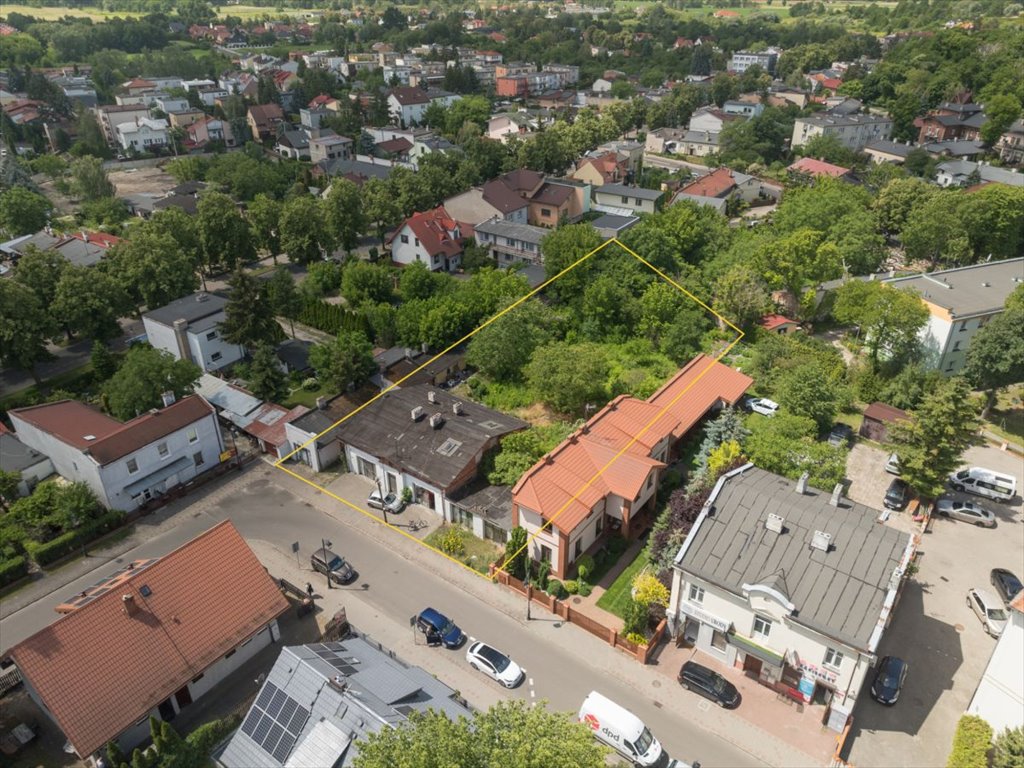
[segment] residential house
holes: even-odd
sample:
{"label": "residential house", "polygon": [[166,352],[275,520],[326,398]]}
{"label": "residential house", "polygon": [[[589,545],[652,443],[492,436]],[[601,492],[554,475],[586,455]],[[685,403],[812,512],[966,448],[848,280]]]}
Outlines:
{"label": "residential house", "polygon": [[987,150],[981,139],[967,140],[953,139],[955,140],[928,142],[921,146],[932,158],[943,159],[956,159],[975,160]]}
{"label": "residential house", "polygon": [[30,696],[61,731],[74,754],[92,766],[106,763],[106,744],[114,740],[126,754],[150,737],[150,716],[167,722],[205,695],[264,648],[280,640],[277,618],[289,607],[285,597],[230,521],[224,521],[164,556],[133,561],[57,609],[65,615],[10,650]]}
{"label": "residential house", "polygon": [[190,105],[187,99],[178,97],[174,97],[163,94],[154,95],[152,102],[153,108],[161,111],[167,114],[190,110]]}
{"label": "residential house", "polygon": [[598,209],[608,212],[615,212],[608,209],[625,209],[630,211],[634,214],[653,213],[660,209],[664,199],[664,192],[635,186],[628,186],[616,183],[610,183],[594,188],[593,193],[594,202]]}
{"label": "residential house", "polygon": [[147,105],[109,105],[98,107],[96,111],[96,115],[108,142],[112,144],[119,143],[117,131],[117,126],[123,124],[135,124],[138,120],[149,117],[150,111]]}
{"label": "residential house", "polygon": [[315,344],[310,341],[294,338],[285,340],[278,345],[275,351],[277,357],[285,373],[305,373],[313,369],[309,360],[309,351]]}
{"label": "residential house", "polygon": [[398,87],[390,90],[387,97],[388,108],[391,119],[403,126],[417,125],[422,123],[427,109],[432,103],[438,103],[442,106],[447,107],[462,97],[442,90],[429,91],[418,87]]}
{"label": "residential house", "polygon": [[189,109],[184,111],[169,113],[168,118],[171,128],[185,128],[208,117],[203,110],[197,109]]}
{"label": "residential house", "polygon": [[892,129],[893,123],[890,117],[866,114],[837,115],[826,113],[819,113],[813,115],[797,118],[794,123],[791,144],[793,148],[802,146],[816,136],[822,135],[834,137],[847,148],[859,152],[869,143],[888,138]]}
{"label": "residential house", "polygon": [[769,74],[774,74],[780,51],[770,48],[760,52],[740,51],[733,53],[727,68],[734,73],[741,74],[752,66],[757,65],[765,72]]}
{"label": "residential house", "polygon": [[701,653],[728,667],[741,669],[763,685],[813,705],[825,704],[821,716],[809,721],[843,731],[873,664],[877,663],[879,643],[889,624],[916,549],[914,535],[877,523],[878,511],[841,498],[841,485],[831,494],[807,486],[806,475],[797,483],[747,464],[720,477],[678,552],[673,565],[671,597],[667,612],[671,634],[692,642]]}
{"label": "residential house", "polygon": [[734,114],[748,119],[760,116],[764,110],[764,106],[759,97],[755,100],[745,100],[741,99],[733,100],[727,100],[723,103],[722,110],[727,114]]}
{"label": "residential house", "polygon": [[0,472],[19,473],[20,477],[17,486],[18,495],[22,497],[28,496],[39,482],[56,473],[53,464],[48,456],[22,443],[14,433],[9,430],[0,421]]}
{"label": "residential house", "polygon": [[1007,610],[1008,620],[1000,636],[980,682],[967,709],[967,714],[981,717],[991,725],[994,733],[999,734],[1008,729],[1020,729],[1024,724],[1024,591],[1020,591],[1010,602]]}
{"label": "residential house", "polygon": [[[476,225],[484,221],[500,218],[511,223],[524,224],[528,223],[529,201],[520,194],[519,190],[508,183],[506,177],[502,176],[449,198],[444,203],[444,207],[453,218],[458,221],[465,237],[473,236]],[[534,174],[536,178],[536,189],[543,183],[543,176],[530,171],[523,171],[518,174]]]}
{"label": "residential house", "polygon": [[867,406],[864,411],[862,423],[858,431],[858,435],[884,444],[889,441],[888,429],[898,421],[904,421],[909,419],[909,414],[904,410],[876,401]]}
{"label": "residential house", "polygon": [[761,194],[761,184],[758,178],[724,167],[720,167],[711,172],[680,188],[680,193],[697,197],[717,198],[725,200],[732,198],[739,198],[746,202],[751,202]]}
{"label": "residential house", "polygon": [[777,314],[767,314],[762,317],[758,324],[760,328],[767,332],[779,335],[788,335],[799,331],[800,327],[798,322],[785,316]]}
{"label": "residential house", "polygon": [[150,411],[124,423],[77,401],[65,400],[8,411],[11,421],[20,442],[49,457],[57,473],[68,480],[85,482],[104,505],[112,509],[131,511],[217,466],[224,448],[214,411],[202,398],[192,395],[175,402],[171,394],[165,397],[165,407]]}
{"label": "residential house", "polygon": [[1008,130],[1001,135],[994,148],[998,153],[1002,162],[1013,165],[1018,165],[1024,162],[1024,119],[1017,119]]}
{"label": "residential house", "polygon": [[414,146],[410,140],[404,137],[399,137],[377,143],[374,147],[374,155],[380,157],[391,160],[397,163],[409,163],[410,153]]}
{"label": "residential house", "polygon": [[[529,197],[528,223],[535,226],[553,228],[564,222],[573,222],[590,210],[591,186],[584,182],[571,183],[563,180],[546,179],[542,185]],[[516,173],[504,175],[506,179]],[[520,178],[524,178],[520,171]]]}
{"label": "residential house", "polygon": [[634,174],[629,169],[628,156],[609,151],[610,152],[595,152],[582,158],[571,175],[571,178],[588,183],[595,187],[599,187],[606,183],[631,182]]}
{"label": "residential house", "polygon": [[595,153],[602,153],[613,152],[626,160],[627,169],[635,173],[639,171],[642,165],[645,146],[643,142],[631,140],[615,140],[601,144],[596,148]]}
{"label": "residential house", "polygon": [[476,243],[488,249],[490,255],[497,263],[500,268],[523,262],[538,264],[543,264],[540,243],[550,230],[521,223],[515,223],[496,216],[474,226]]}
{"label": "residential house", "polygon": [[227,147],[235,147],[236,141],[229,122],[211,117],[204,117],[186,127],[186,133],[188,137],[188,141],[193,147],[200,148],[204,147],[211,142],[221,142]]}
{"label": "residential house", "polygon": [[513,487],[512,524],[524,526],[529,536],[529,558],[551,563],[551,576],[564,580],[579,557],[600,544],[609,531],[616,530],[633,539],[649,527],[658,502],[656,493],[662,470],[676,456],[679,443],[699,421],[724,406],[735,404],[753,382],[748,376],[699,354],[645,401],[621,394],[592,416],[584,425],[537,462]]}
{"label": "residential house", "polygon": [[276,137],[280,125],[286,121],[281,106],[275,103],[249,107],[247,111],[247,122],[253,135],[259,142]]}
{"label": "residential house", "polygon": [[229,343],[221,337],[220,326],[224,321],[227,299],[217,295],[200,292],[178,299],[162,307],[146,312],[143,316],[143,324],[150,344],[157,349],[168,352],[176,358],[193,362],[204,371],[213,371],[241,360],[244,356],[244,348],[240,345]]}
{"label": "residential house", "polygon": [[196,89],[200,101],[205,107],[212,108],[216,106],[230,95],[228,91],[216,85],[201,87]]}
{"label": "residential house", "polygon": [[51,83],[60,89],[64,95],[80,109],[93,110],[98,104],[98,99],[96,91],[89,76],[66,74],[52,79]]}
{"label": "residential house", "polygon": [[852,169],[846,168],[809,157],[804,157],[788,166],[786,170],[792,175],[812,179],[824,177],[839,179],[848,179]]}
{"label": "residential house", "polygon": [[1011,292],[1024,281],[1024,257],[904,277],[889,278],[883,281],[892,287],[917,292],[929,313],[929,319],[921,334],[929,364],[946,375],[954,375],[962,371],[970,344],[977,332],[1004,310],[1005,303]]}
{"label": "residential house", "polygon": [[977,183],[999,183],[1011,186],[1020,187],[1024,186],[1024,175],[1013,169],[1000,168],[984,163],[977,163],[966,160],[953,160],[941,163],[936,166],[936,183],[943,187],[960,186],[967,186]]}
{"label": "residential house", "polygon": [[387,244],[391,247],[391,261],[401,265],[407,265],[418,261],[424,263],[432,271],[442,270],[452,272],[458,268],[463,250],[462,236],[458,222],[452,218],[443,205],[429,211],[415,213],[403,222],[388,239]]}
{"label": "residential house", "polygon": [[930,141],[971,140],[980,138],[980,129],[988,119],[980,104],[946,102],[925,115],[914,120],[914,126],[919,128],[918,143],[923,144]]}
{"label": "residential house", "polygon": [[635,216],[624,216],[613,214],[603,214],[590,222],[602,237],[606,239],[619,237],[638,222],[639,218]]}
{"label": "residential house", "polygon": [[688,124],[688,130],[693,131],[698,131],[711,134],[719,134],[728,123],[745,120],[742,115],[729,113],[714,107],[702,107],[693,113]]}
{"label": "residential house", "polygon": [[804,109],[809,102],[809,96],[805,91],[784,86],[772,86],[769,90],[768,101],[768,106],[779,107],[784,107],[791,103],[800,109]]}
{"label": "residential house", "polygon": [[673,196],[668,205],[670,206],[682,203],[690,202],[698,206],[709,207],[724,216],[728,215],[727,208],[728,199],[712,197],[708,197],[692,194],[679,190]]}
{"label": "residential house", "polygon": [[353,147],[353,142],[350,138],[338,135],[333,132],[324,130],[309,138],[309,147],[310,161],[315,164],[324,161],[340,160],[344,161],[352,159]]}
{"label": "residential house", "polygon": [[169,141],[168,124],[166,120],[141,117],[130,123],[119,123],[116,127],[117,139],[120,146],[125,152],[150,152],[167,145]]}
{"label": "residential house", "polygon": [[716,154],[719,150],[719,134],[678,128],[662,128],[648,133],[646,137],[645,148],[647,152],[666,154],[676,154],[700,157]]}
{"label": "residential house", "polygon": [[152,93],[157,90],[157,86],[154,82],[144,78],[137,77],[121,84],[121,88],[130,96],[139,96]]}
{"label": "residential house", "polygon": [[507,144],[511,136],[526,137],[539,128],[538,119],[525,112],[510,112],[492,116],[489,120],[486,134],[488,138]]}
{"label": "residential house", "polygon": [[405,663],[391,651],[367,637],[353,633],[335,642],[284,647],[243,720],[216,761],[225,768],[284,768],[288,766],[327,766],[349,768],[354,764],[360,743],[370,734],[405,724],[413,713],[439,712],[453,720],[472,717],[472,711],[455,691],[423,669]]}
{"label": "residential house", "polygon": [[863,152],[868,155],[873,163],[877,164],[884,163],[903,164],[909,153],[916,148],[908,142],[903,143],[886,139],[872,140],[863,148]]}
{"label": "residential house", "polygon": [[37,233],[20,237],[0,244],[0,253],[5,253],[15,262],[28,251],[30,246],[46,251],[56,251],[70,264],[77,266],[93,266],[105,256],[109,249],[121,241],[118,237],[106,233],[83,230],[65,235],[56,235],[48,228]]}
{"label": "residential house", "polygon": [[290,130],[286,129],[279,132],[275,146],[274,151],[282,157],[295,160],[309,160],[311,156],[310,151],[310,140],[309,133],[305,130]]}

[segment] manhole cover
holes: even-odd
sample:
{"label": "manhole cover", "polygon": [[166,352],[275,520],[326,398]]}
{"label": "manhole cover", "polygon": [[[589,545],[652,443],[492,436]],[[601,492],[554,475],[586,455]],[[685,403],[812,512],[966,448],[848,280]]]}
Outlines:
{"label": "manhole cover", "polygon": [[555,622],[553,625],[554,628],[559,628],[564,624],[561,622]]}
{"label": "manhole cover", "polygon": [[653,703],[656,708],[662,708],[663,706],[661,702],[655,700]]}
{"label": "manhole cover", "polygon": [[580,597],[574,597],[573,599],[573,603],[576,604],[580,604],[582,601]]}
{"label": "manhole cover", "polygon": [[960,624],[955,624],[954,629],[959,633],[963,632],[965,628],[964,625]]}
{"label": "manhole cover", "polygon": [[653,680],[655,681],[652,681],[652,686],[656,688],[662,687],[661,686],[661,682],[657,680]]}

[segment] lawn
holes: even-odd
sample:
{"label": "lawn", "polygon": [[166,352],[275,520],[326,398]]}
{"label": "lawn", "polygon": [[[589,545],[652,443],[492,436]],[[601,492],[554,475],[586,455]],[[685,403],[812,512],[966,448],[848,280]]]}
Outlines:
{"label": "lawn", "polygon": [[460,554],[450,556],[483,574],[487,574],[491,563],[497,561],[503,550],[490,541],[478,538],[466,530],[458,526],[443,525],[426,537],[424,543],[439,551],[444,552],[441,546],[442,539],[448,531],[453,530],[458,532],[463,543],[464,551]]}
{"label": "lawn", "polygon": [[296,389],[292,390],[286,398],[281,403],[282,406],[289,409],[299,405],[304,405],[312,409],[316,407],[317,399],[322,396],[329,396],[337,392],[329,392],[330,386],[326,384],[322,384],[313,390],[307,390],[300,386]]}
{"label": "lawn", "polygon": [[103,21],[114,17],[131,18],[139,17],[144,14],[137,12],[123,11],[111,12],[95,7],[70,8],[66,7],[38,7],[5,3],[2,7],[2,14],[18,13],[49,21],[58,20],[65,16],[84,17],[97,21]]}
{"label": "lawn", "polygon": [[641,550],[634,562],[624,570],[608,589],[597,601],[597,606],[623,619],[625,610],[631,598],[632,581],[649,562],[646,548]]}
{"label": "lawn", "polygon": [[999,393],[996,406],[990,411],[988,419],[985,425],[990,431],[1005,439],[1019,443],[1024,443],[1024,385],[1016,385]]}

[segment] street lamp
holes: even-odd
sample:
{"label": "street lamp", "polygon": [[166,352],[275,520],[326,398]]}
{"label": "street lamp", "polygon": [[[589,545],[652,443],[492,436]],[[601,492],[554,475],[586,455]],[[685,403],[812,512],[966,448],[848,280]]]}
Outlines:
{"label": "street lamp", "polygon": [[389,525],[386,508],[386,499],[381,486],[379,478],[375,474],[374,478],[381,503],[381,509],[384,521],[386,525]]}
{"label": "street lamp", "polygon": [[327,587],[329,591],[332,588],[330,574],[330,564],[327,560],[327,550],[333,544],[328,540],[323,538],[321,539],[323,554],[323,558],[325,565],[326,571],[325,573],[327,581]]}

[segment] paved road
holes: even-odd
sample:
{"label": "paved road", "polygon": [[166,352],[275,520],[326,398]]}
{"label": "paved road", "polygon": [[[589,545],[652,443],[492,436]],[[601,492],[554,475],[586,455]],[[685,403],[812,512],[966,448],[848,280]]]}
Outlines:
{"label": "paved road", "polygon": [[[524,622],[520,611],[508,611],[509,593],[482,580],[469,595],[459,583],[461,570],[432,555],[441,564],[437,571],[425,569],[402,553],[403,542],[382,544],[377,538],[386,533],[367,520],[333,502],[332,517],[317,509],[325,500],[295,485],[295,494],[283,488],[296,482],[265,465],[258,465],[217,493],[178,513],[165,531],[117,559],[122,562],[141,557],[164,554],[219,521],[229,517],[258,551],[270,545],[292,560],[290,544],[298,538],[301,550],[299,561],[305,571],[308,555],[324,536],[334,542],[334,548],[349,558],[360,572],[359,589],[348,591],[344,598],[353,618],[383,614],[407,641],[408,619],[428,604],[455,618],[469,635],[493,640],[528,670],[538,700],[547,699],[555,709],[575,710],[589,691],[597,688],[640,715],[672,754],[687,760],[699,759],[704,766],[754,766],[764,764],[708,730],[729,731],[721,722],[739,724],[743,721],[708,719],[732,716],[721,711],[698,712],[698,702],[665,679],[664,688],[648,688],[646,694],[614,675],[630,674],[644,680],[656,676],[575,627],[563,626],[535,605],[533,622]],[[0,622],[3,648],[12,645],[56,619],[52,607],[115,569],[111,562],[104,565]],[[463,687],[453,667],[453,677],[445,673],[444,680],[463,691],[474,705],[487,706],[491,701],[473,695],[472,681]],[[496,694],[530,699],[531,686],[525,685],[514,692]],[[698,724],[680,716],[677,711],[688,711],[705,720]],[[322,577],[309,575],[308,579],[322,591]],[[448,655],[446,664],[463,663],[455,654]],[[436,648],[422,651],[436,655]],[[388,637],[376,636],[387,645]]]}

